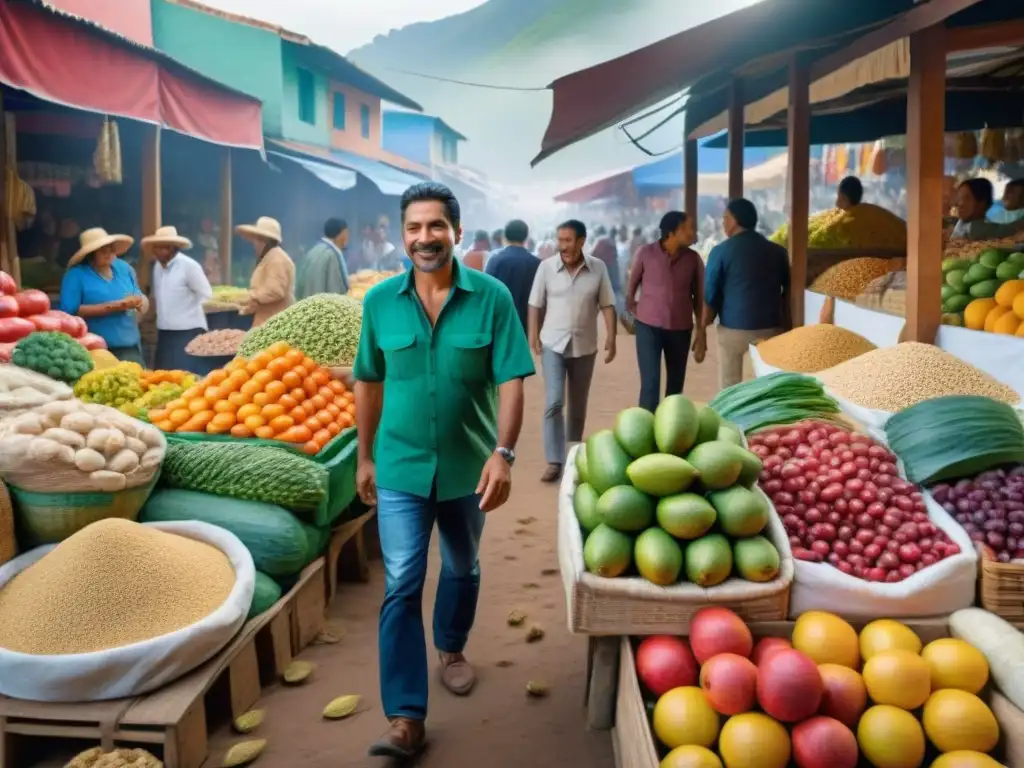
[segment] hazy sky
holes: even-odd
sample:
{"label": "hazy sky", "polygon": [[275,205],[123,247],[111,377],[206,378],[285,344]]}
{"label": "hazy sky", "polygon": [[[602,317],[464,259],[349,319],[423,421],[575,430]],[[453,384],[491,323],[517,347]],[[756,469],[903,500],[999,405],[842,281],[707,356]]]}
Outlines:
{"label": "hazy sky", "polygon": [[466,11],[483,4],[484,0],[372,0],[368,2],[360,0],[202,0],[206,5],[272,22],[308,36],[319,43],[328,45],[344,53],[371,41],[374,36],[418,21],[430,21]]}

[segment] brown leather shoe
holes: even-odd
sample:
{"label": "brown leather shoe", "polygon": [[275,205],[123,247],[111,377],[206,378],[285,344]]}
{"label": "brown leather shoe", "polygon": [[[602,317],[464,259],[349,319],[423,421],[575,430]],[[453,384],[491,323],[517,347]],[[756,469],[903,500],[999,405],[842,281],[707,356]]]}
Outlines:
{"label": "brown leather shoe", "polygon": [[426,742],[425,728],[423,721],[399,717],[391,720],[389,729],[381,738],[370,746],[368,752],[369,756],[385,757],[402,760],[407,760],[415,757],[424,749]]}
{"label": "brown leather shoe", "polygon": [[562,474],[562,465],[558,464],[549,464],[541,477],[541,481],[545,483],[553,483],[559,480]]}
{"label": "brown leather shoe", "polygon": [[476,682],[475,672],[463,654],[441,653],[440,654],[441,670],[441,682],[447,690],[457,696],[466,696],[471,692]]}

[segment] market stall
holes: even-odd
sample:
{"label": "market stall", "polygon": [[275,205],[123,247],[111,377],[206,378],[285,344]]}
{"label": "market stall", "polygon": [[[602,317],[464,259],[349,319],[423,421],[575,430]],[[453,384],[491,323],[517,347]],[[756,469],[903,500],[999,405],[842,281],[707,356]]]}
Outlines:
{"label": "market stall", "polygon": [[[231,361],[201,377],[186,371],[152,371],[84,347],[74,318],[54,317],[55,330],[36,330],[36,316],[49,320],[48,307],[32,305],[24,336],[12,344],[9,363],[0,366],[0,489],[0,634],[0,730],[0,765],[10,736],[21,734],[68,739],[74,731],[68,720],[93,721],[104,753],[125,742],[161,744],[164,764],[172,768],[198,768],[206,756],[206,723],[193,715],[220,675],[230,678],[232,717],[244,717],[264,684],[282,677],[296,685],[309,676],[309,665],[291,658],[322,634],[326,604],[334,596],[342,546],[356,546],[359,569],[366,569],[362,528],[376,512],[355,503],[355,397],[343,373],[352,362],[361,324],[361,303],[348,297],[321,296],[302,301],[244,337]],[[270,651],[274,664],[257,663],[256,644]],[[344,702],[327,707],[337,717],[353,711]],[[26,313],[33,297],[13,301]],[[57,710],[47,704],[83,702]],[[147,726],[149,737],[135,738]]]}

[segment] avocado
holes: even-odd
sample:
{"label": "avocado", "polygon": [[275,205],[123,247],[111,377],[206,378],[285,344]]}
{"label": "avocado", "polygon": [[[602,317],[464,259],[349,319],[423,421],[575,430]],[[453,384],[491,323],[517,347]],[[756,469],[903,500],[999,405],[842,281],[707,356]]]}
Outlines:
{"label": "avocado", "polygon": [[726,537],[720,534],[710,534],[689,543],[684,554],[685,566],[687,577],[691,582],[703,587],[712,587],[724,582],[729,576],[732,570],[733,562],[732,550]]}
{"label": "avocado", "polygon": [[667,496],[687,490],[697,478],[697,470],[685,460],[675,455],[660,453],[654,453],[637,459],[627,466],[627,476],[634,486],[644,492],[659,497]]}
{"label": "avocado", "polygon": [[716,511],[718,524],[725,533],[733,537],[746,537],[759,534],[767,526],[770,512],[767,499],[759,493],[740,486],[735,486],[724,490],[714,491],[708,495],[708,499]]}
{"label": "avocado", "polygon": [[770,541],[761,535],[737,540],[733,543],[733,556],[735,569],[742,578],[754,582],[765,582],[770,581],[778,575],[780,568],[780,557],[778,551]]}
{"label": "avocado", "polygon": [[996,279],[988,279],[973,284],[970,288],[970,295],[976,298],[992,298],[1002,283]]}
{"label": "avocado", "polygon": [[632,562],[633,541],[630,537],[607,526],[602,524],[589,534],[583,548],[584,563],[588,571],[600,576],[612,578],[619,576],[628,570]]}
{"label": "avocado", "polygon": [[641,491],[630,485],[622,485],[613,487],[601,495],[596,504],[596,511],[601,523],[621,532],[635,533],[643,530],[651,525],[655,518],[654,504],[651,498]]}
{"label": "avocado", "polygon": [[620,412],[616,418],[613,431],[618,442],[632,458],[636,459],[654,452],[656,448],[654,434],[655,415],[644,408],[636,407],[631,407]]}
{"label": "avocado", "polygon": [[988,268],[993,269],[997,268],[1004,260],[1007,256],[1003,252],[997,249],[988,249],[980,254],[978,258],[978,263]]}
{"label": "avocado", "polygon": [[599,496],[592,486],[586,483],[582,483],[575,489],[573,500],[573,507],[578,521],[583,529],[588,532],[593,530],[600,524],[601,520],[597,507]]}
{"label": "avocado", "polygon": [[682,493],[660,499],[656,508],[656,516],[658,524],[671,535],[679,539],[690,540],[698,538],[708,532],[716,520],[716,510],[703,496],[693,493]]}
{"label": "avocado", "polygon": [[696,444],[707,442],[717,439],[718,433],[722,423],[720,416],[709,406],[705,405],[698,410],[698,432],[696,440]]}
{"label": "avocado", "polygon": [[743,468],[743,461],[740,454],[744,449],[722,439],[698,445],[688,454],[687,461],[698,471],[702,487],[708,490],[724,489],[736,483]]}
{"label": "avocado", "polygon": [[633,557],[638,571],[643,578],[652,583],[661,586],[668,586],[677,582],[683,567],[683,552],[680,546],[670,535],[660,528],[652,527],[640,534],[635,541]]}
{"label": "avocado", "polygon": [[663,453],[682,456],[693,446],[697,438],[699,426],[697,409],[689,399],[681,395],[672,395],[663,399],[655,412],[654,431],[655,440],[658,450]]}

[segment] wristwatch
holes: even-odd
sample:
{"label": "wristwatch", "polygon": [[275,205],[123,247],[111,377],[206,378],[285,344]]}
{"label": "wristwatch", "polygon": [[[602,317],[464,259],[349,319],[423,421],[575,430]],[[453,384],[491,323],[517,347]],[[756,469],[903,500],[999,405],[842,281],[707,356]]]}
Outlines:
{"label": "wristwatch", "polygon": [[515,462],[516,457],[515,453],[512,449],[500,446],[495,449],[495,452],[501,456],[508,464],[511,467]]}

